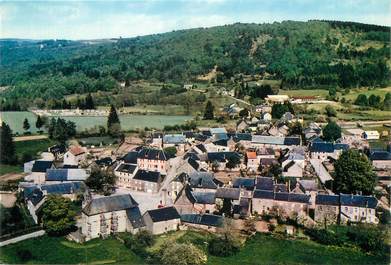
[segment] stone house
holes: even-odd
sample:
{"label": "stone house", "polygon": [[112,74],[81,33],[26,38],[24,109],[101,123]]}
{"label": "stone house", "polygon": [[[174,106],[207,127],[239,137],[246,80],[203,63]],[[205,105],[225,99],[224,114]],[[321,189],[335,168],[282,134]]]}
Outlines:
{"label": "stone house", "polygon": [[143,216],[143,219],[146,226],[146,229],[155,235],[177,230],[180,224],[180,215],[174,207],[166,207],[147,211]]}
{"label": "stone house", "polygon": [[128,188],[132,188],[132,180],[134,176],[134,175],[138,170],[137,165],[133,164],[124,163],[120,163],[115,169],[113,174],[117,177],[116,182],[117,186],[120,187]]}
{"label": "stone house", "polygon": [[169,165],[168,160],[169,160],[169,156],[163,150],[147,148],[143,148],[138,152],[137,159],[137,165],[139,169],[153,171],[158,171],[165,175],[168,169]]}
{"label": "stone house", "polygon": [[330,157],[335,158],[333,159],[338,159],[339,155],[345,150],[349,149],[349,146],[346,144],[340,144],[328,142],[320,142],[316,141],[318,142],[312,142],[310,146],[310,157],[314,159],[319,159],[323,161]]}
{"label": "stone house", "polygon": [[303,216],[307,215],[309,205],[310,195],[299,194],[284,192],[276,192],[268,190],[255,190],[252,201],[252,209],[253,213],[257,212],[259,214],[268,214],[275,210],[276,210],[279,215],[286,216],[292,216],[296,214],[299,216]]}
{"label": "stone house", "polygon": [[320,224],[327,224],[340,222],[341,223],[346,223],[350,222],[357,223],[370,223],[377,224],[379,220],[376,216],[376,207],[378,202],[376,198],[371,196],[353,195],[348,194],[330,195],[319,194],[316,196],[315,209],[315,221]]}
{"label": "stone house", "polygon": [[102,237],[106,237],[113,233],[124,232],[136,233],[145,226],[137,203],[129,193],[125,195],[118,195],[96,198],[88,202],[82,211],[81,232],[84,236],[86,241],[95,238]]}
{"label": "stone house", "polygon": [[134,175],[132,179],[129,180],[129,184],[126,186],[129,188],[139,191],[151,193],[155,193],[159,192],[161,186],[164,180],[165,176],[163,175],[159,172],[155,171],[151,171],[139,169]]}
{"label": "stone house", "polygon": [[315,222],[321,225],[337,223],[339,218],[340,212],[340,205],[339,207],[340,202],[339,195],[318,194],[316,197],[315,204],[315,211],[314,218]]}
{"label": "stone house", "polygon": [[376,207],[378,202],[376,198],[372,196],[353,195],[345,194],[340,194],[340,219],[341,223],[353,222],[356,223],[372,223],[377,224],[379,221],[376,215]]}
{"label": "stone house", "polygon": [[180,214],[189,213],[201,213],[199,214],[208,213],[213,213],[215,209],[215,192],[205,191],[195,191],[189,186],[191,185],[186,185],[181,191],[178,195],[174,203],[174,206]]}

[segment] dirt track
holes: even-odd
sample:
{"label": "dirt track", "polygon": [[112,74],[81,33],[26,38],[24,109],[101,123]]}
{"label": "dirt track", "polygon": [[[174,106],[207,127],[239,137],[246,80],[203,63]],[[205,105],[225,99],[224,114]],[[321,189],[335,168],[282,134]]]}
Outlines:
{"label": "dirt track", "polygon": [[21,136],[15,137],[13,138],[15,142],[19,141],[23,141],[36,140],[46,139],[49,137],[46,135],[31,135],[29,136]]}

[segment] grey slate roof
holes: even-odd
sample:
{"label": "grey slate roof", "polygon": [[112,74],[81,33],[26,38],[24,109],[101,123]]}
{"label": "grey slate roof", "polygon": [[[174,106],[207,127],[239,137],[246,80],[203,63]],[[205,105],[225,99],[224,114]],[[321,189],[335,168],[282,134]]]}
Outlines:
{"label": "grey slate roof", "polygon": [[122,164],[120,164],[118,168],[117,167],[116,171],[121,172],[133,174],[134,171],[137,167],[137,165],[124,163]]}
{"label": "grey slate roof", "polygon": [[65,182],[67,183],[50,184],[46,185],[42,185],[41,188],[42,190],[46,190],[48,194],[70,194],[82,191],[86,188],[86,185],[83,183],[85,182]]}
{"label": "grey slate roof", "polygon": [[274,192],[271,190],[258,190],[258,189],[254,191],[253,198],[264,199],[274,199]]}
{"label": "grey slate roof", "polygon": [[340,200],[341,206],[352,206],[359,207],[376,208],[378,202],[376,198],[372,196],[353,195],[345,194],[340,194]]}
{"label": "grey slate roof", "polygon": [[84,169],[74,168],[63,168],[59,169],[48,169],[46,172],[46,180],[49,181],[73,181],[71,180],[78,181],[83,181],[87,179],[87,174],[85,170]]}
{"label": "grey slate roof", "polygon": [[207,155],[207,160],[213,162],[211,161],[225,162],[229,157],[236,156],[240,159],[241,157],[239,153],[235,152],[209,152]]}
{"label": "grey slate roof", "polygon": [[310,147],[310,151],[313,152],[332,153],[336,150],[346,150],[350,147],[346,144],[342,144],[338,143],[335,144],[330,142],[312,142]]}
{"label": "grey slate roof", "polygon": [[134,176],[133,179],[145,181],[149,182],[160,183],[163,179],[162,174],[161,176],[160,172],[152,171],[141,170],[139,169]]}
{"label": "grey slate roof", "polygon": [[133,228],[137,228],[144,227],[145,225],[145,224],[140,211],[138,207],[134,207],[126,210],[127,215],[128,219],[132,225]]}
{"label": "grey slate roof", "polygon": [[293,202],[304,203],[309,203],[310,197],[310,195],[298,194],[294,193],[282,192],[277,192],[261,190],[255,190],[254,193],[253,198],[264,199]]}
{"label": "grey slate roof", "polygon": [[25,199],[26,200],[30,200],[34,206],[38,204],[43,198],[44,196],[42,191],[35,185],[27,187],[26,186],[23,190],[23,195]]}
{"label": "grey slate roof", "polygon": [[180,134],[170,134],[168,135],[164,135],[163,138],[163,143],[168,144],[182,144],[186,143],[186,139],[184,135]]}
{"label": "grey slate roof", "polygon": [[123,195],[118,195],[96,198],[91,200],[82,210],[85,214],[89,216],[103,213],[115,211],[126,210],[131,208],[138,207],[138,204],[133,198],[130,194],[125,194]]}
{"label": "grey slate roof", "polygon": [[142,159],[155,160],[160,160],[167,161],[169,158],[168,154],[162,150],[149,148],[142,148],[138,154],[138,158]]}
{"label": "grey slate roof", "polygon": [[234,188],[244,188],[248,190],[253,190],[255,186],[255,179],[253,178],[243,178],[239,177],[234,180],[233,185]]}
{"label": "grey slate roof", "polygon": [[180,216],[176,209],[173,207],[163,207],[165,208],[161,208],[147,211],[153,222],[159,222],[177,219],[180,219]]}
{"label": "grey slate roof", "polygon": [[391,160],[391,153],[386,151],[372,151],[370,155],[370,159],[373,161],[380,160]]}
{"label": "grey slate roof", "polygon": [[34,163],[32,168],[32,172],[36,172],[45,173],[47,169],[51,168],[53,164],[53,161],[49,161],[37,160]]}
{"label": "grey slate roof", "polygon": [[221,216],[209,214],[203,214],[205,215],[197,214],[182,214],[181,217],[181,221],[185,223],[190,223],[202,225],[217,227],[222,227],[224,218]]}
{"label": "grey slate roof", "polygon": [[195,202],[201,204],[215,204],[215,192],[192,192],[193,197],[195,198]]}
{"label": "grey slate roof", "polygon": [[137,162],[138,152],[134,151],[132,151],[128,153],[121,159],[123,159],[125,163],[136,164],[137,164]]}
{"label": "grey slate roof", "polygon": [[212,189],[216,189],[218,185],[217,184],[219,183],[216,183],[214,178],[213,173],[207,172],[201,172],[197,171],[191,173],[188,178],[190,186],[193,188],[201,188]]}
{"label": "grey slate roof", "polygon": [[337,195],[318,194],[317,194],[315,201],[315,204],[324,205],[331,205],[338,206],[339,204],[339,196]]}
{"label": "grey slate roof", "polygon": [[256,182],[256,189],[261,190],[266,190],[273,191],[274,188],[273,184],[273,179],[268,177],[257,177]]}
{"label": "grey slate roof", "polygon": [[223,198],[234,200],[238,200],[239,198],[240,193],[240,189],[236,188],[218,188],[216,191],[216,198],[220,198],[225,199]]}

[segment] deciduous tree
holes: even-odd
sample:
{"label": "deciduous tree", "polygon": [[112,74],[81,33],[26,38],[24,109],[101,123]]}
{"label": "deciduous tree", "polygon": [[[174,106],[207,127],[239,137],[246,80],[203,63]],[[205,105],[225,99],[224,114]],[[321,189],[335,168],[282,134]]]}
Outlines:
{"label": "deciduous tree", "polygon": [[335,174],[333,186],[333,190],[338,193],[355,194],[361,192],[366,195],[372,194],[376,184],[376,176],[373,170],[371,163],[365,155],[356,150],[351,149],[343,152],[335,163]]}
{"label": "deciduous tree", "polygon": [[76,213],[72,210],[71,205],[70,199],[63,197],[59,195],[48,195],[47,198],[42,207],[41,213],[42,213],[41,219],[45,230],[50,235],[60,236],[69,233],[74,227],[76,223],[75,219]]}
{"label": "deciduous tree", "polygon": [[330,121],[323,129],[323,138],[327,141],[334,141],[340,138],[341,136],[341,129],[339,125],[335,122],[334,121]]}

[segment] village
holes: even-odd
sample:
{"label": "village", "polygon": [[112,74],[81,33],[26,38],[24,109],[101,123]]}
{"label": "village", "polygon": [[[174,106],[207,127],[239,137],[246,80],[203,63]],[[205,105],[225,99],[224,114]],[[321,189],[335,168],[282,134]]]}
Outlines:
{"label": "village", "polygon": [[[25,180],[19,183],[19,189],[29,212],[37,225],[40,221],[39,212],[48,197],[58,195],[74,200],[81,200],[81,210],[76,218],[76,230],[68,234],[67,239],[81,243],[96,238],[105,238],[116,233],[127,232],[134,234],[146,230],[155,235],[183,229],[200,229],[217,233],[222,230],[226,219],[232,220],[235,229],[246,231],[246,220],[253,220],[255,231],[266,232],[274,229],[273,219],[292,220],[283,226],[286,233],[293,235],[297,225],[307,227],[324,227],[331,224],[379,223],[379,214],[389,211],[389,181],[388,177],[391,169],[391,146],[386,150],[370,150],[368,141],[379,139],[379,132],[359,129],[349,129],[334,141],[325,141],[322,126],[312,121],[302,128],[302,134],[295,134],[291,129],[303,124],[303,120],[287,111],[280,119],[273,121],[271,117],[271,105],[284,103],[290,98],[285,96],[269,96],[264,106],[258,106],[254,115],[250,112],[238,122],[236,131],[227,131],[224,127],[214,128],[202,128],[174,133],[152,132],[143,137],[133,136],[126,137],[117,149],[103,146],[55,145],[41,153],[41,158],[24,164]],[[343,152],[354,149],[367,154],[377,176],[376,191],[377,197],[361,191],[351,194],[333,192],[334,165]],[[89,177],[97,172],[110,172],[116,181],[105,188],[103,193],[88,185]],[[241,111],[229,105],[230,113]]]}

